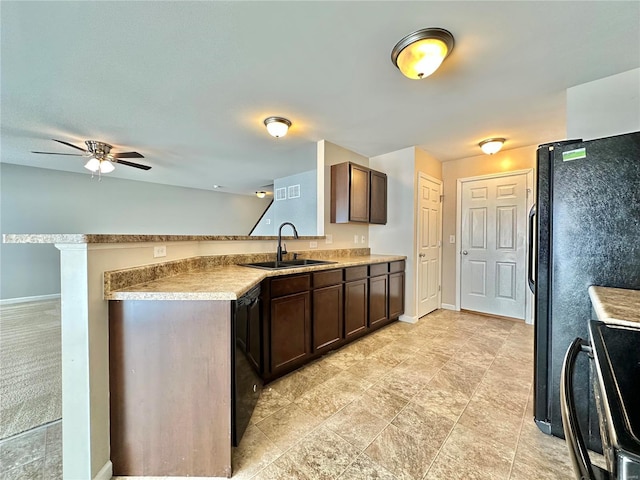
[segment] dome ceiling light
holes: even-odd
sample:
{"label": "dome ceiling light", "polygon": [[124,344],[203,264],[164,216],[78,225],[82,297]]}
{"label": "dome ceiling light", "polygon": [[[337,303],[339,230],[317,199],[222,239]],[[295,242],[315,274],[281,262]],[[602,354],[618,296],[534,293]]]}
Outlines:
{"label": "dome ceiling light", "polygon": [[490,138],[482,141],[479,144],[480,147],[485,154],[491,155],[496,153],[500,151],[505,141],[505,138]]}
{"label": "dome ceiling light", "polygon": [[257,191],[255,193],[258,198],[265,198],[267,193],[264,191]]}
{"label": "dome ceiling light", "polygon": [[454,37],[450,32],[444,29],[432,27],[419,30],[409,34],[400,40],[392,50],[391,59],[394,65],[407,77],[411,79],[423,79],[434,73],[454,48]]}
{"label": "dome ceiling light", "polygon": [[273,116],[265,119],[264,123],[270,135],[277,138],[285,136],[292,124],[290,120],[282,117]]}

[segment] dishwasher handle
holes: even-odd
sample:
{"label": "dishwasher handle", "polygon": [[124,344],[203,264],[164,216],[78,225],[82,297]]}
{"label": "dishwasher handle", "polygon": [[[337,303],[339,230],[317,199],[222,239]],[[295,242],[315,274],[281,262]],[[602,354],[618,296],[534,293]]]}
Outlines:
{"label": "dishwasher handle", "polygon": [[568,348],[562,366],[560,384],[560,391],[561,413],[564,433],[576,480],[606,480],[610,478],[608,472],[596,466],[591,463],[578,421],[573,392],[573,375],[577,357],[580,352],[586,352],[591,354],[591,348],[587,341],[577,337]]}

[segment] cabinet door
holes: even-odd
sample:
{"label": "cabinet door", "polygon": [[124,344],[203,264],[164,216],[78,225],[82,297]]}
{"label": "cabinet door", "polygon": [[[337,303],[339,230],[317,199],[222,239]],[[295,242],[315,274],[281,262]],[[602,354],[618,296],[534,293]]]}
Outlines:
{"label": "cabinet door", "polygon": [[387,175],[383,173],[372,170],[370,172],[370,209],[369,222],[373,224],[387,224]]}
{"label": "cabinet door", "polygon": [[370,278],[369,283],[369,326],[372,327],[379,323],[384,323],[388,318],[388,276],[387,274]]}
{"label": "cabinet door", "polygon": [[368,286],[368,279],[364,279],[356,281],[345,283],[345,311],[344,309],[345,339],[358,333],[361,333],[367,329],[368,299],[367,300]]}
{"label": "cabinet door", "polygon": [[263,338],[261,331],[260,306],[260,299],[256,299],[252,304],[247,307],[247,323],[248,327],[246,351],[249,360],[258,373],[263,374],[262,344]]}
{"label": "cabinet door", "polygon": [[303,363],[310,352],[311,335],[310,328],[310,292],[305,292],[277,298],[271,300],[270,351],[270,365],[272,374],[276,374],[284,370],[292,369]]}
{"label": "cabinet door", "polygon": [[349,220],[353,222],[369,222],[369,210],[370,192],[369,187],[370,183],[369,172],[368,168],[359,166],[355,164],[351,164],[350,173],[350,197]]}
{"label": "cabinet door", "polygon": [[332,345],[342,339],[343,325],[343,286],[341,284],[313,290],[313,349],[314,353],[323,349],[327,349]]}
{"label": "cabinet door", "polygon": [[389,275],[389,318],[394,319],[404,313],[405,277],[405,272],[399,272],[397,273],[393,273]]}

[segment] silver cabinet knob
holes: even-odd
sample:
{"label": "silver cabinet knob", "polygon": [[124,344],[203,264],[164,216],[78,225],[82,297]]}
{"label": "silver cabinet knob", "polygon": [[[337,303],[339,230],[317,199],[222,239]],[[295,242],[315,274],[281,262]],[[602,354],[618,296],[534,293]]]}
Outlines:
{"label": "silver cabinet knob", "polygon": [[462,252],[463,255],[468,255],[468,251],[464,250]]}

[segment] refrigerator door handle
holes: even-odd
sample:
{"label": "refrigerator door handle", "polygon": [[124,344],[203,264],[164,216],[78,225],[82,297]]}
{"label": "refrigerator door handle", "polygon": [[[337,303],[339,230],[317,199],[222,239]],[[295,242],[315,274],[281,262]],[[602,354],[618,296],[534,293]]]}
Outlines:
{"label": "refrigerator door handle", "polygon": [[580,338],[576,338],[568,348],[562,366],[560,384],[560,401],[563,429],[576,479],[585,480],[594,480],[609,479],[609,474],[591,463],[578,421],[573,392],[573,374],[577,356],[581,351],[591,353],[591,348],[587,342]]}
{"label": "refrigerator door handle", "polygon": [[536,211],[536,205],[533,205],[529,213],[529,223],[528,227],[529,232],[528,239],[529,243],[528,248],[529,250],[528,255],[527,278],[529,287],[532,293],[535,293],[535,282],[533,270],[533,263],[535,258],[534,243],[534,234]]}

